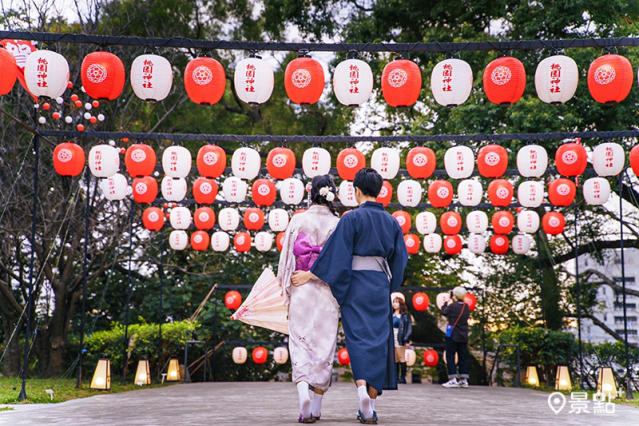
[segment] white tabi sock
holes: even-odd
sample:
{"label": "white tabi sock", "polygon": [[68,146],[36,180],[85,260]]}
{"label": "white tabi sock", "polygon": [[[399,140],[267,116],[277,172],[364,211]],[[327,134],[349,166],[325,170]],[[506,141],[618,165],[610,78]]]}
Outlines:
{"label": "white tabi sock", "polygon": [[377,398],[373,399],[371,397],[371,408],[373,411],[373,412],[375,411],[376,399]]}
{"label": "white tabi sock", "polygon": [[370,402],[372,401],[367,392],[367,389],[365,385],[357,387],[359,399],[359,408],[362,413],[366,419],[371,419],[373,415],[372,403]]}
{"label": "white tabi sock", "polygon": [[314,392],[310,392],[313,397],[311,403],[311,413],[313,417],[320,417],[321,415],[321,407],[323,395],[322,394],[318,394]]}
{"label": "white tabi sock", "polygon": [[311,415],[311,401],[309,393],[309,387],[308,383],[304,382],[299,382],[297,385],[298,395],[299,399],[300,413],[303,418],[309,418]]}

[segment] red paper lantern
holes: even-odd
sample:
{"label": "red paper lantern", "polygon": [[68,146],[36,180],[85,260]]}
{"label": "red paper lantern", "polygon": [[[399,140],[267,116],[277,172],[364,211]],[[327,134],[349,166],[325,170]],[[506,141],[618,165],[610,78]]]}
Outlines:
{"label": "red paper lantern", "polygon": [[84,59],[81,66],[81,79],[83,88],[91,98],[98,99],[114,100],[121,94],[124,87],[126,76],[124,66],[120,58],[109,52],[100,51],[88,54]]}
{"label": "red paper lantern", "polygon": [[504,207],[510,205],[514,193],[513,186],[510,182],[504,179],[496,179],[489,184],[488,189],[488,195],[491,205],[499,207]]}
{"label": "red paper lantern", "polygon": [[283,180],[292,177],[295,170],[296,162],[294,151],[284,147],[279,147],[271,150],[267,157],[267,171],[273,178]]}
{"label": "red paper lantern", "polygon": [[485,70],[483,77],[483,86],[487,97],[491,102],[501,105],[509,105],[518,101],[524,93],[526,82],[526,75],[524,66],[518,59],[511,57],[500,57],[489,63]]}
{"label": "red paper lantern", "polygon": [[434,171],[436,166],[436,159],[434,151],[432,149],[425,147],[414,147],[408,153],[406,159],[406,167],[409,175],[415,179],[426,178],[430,177]]}
{"label": "red paper lantern", "polygon": [[440,226],[443,233],[447,235],[452,235],[457,234],[460,232],[462,225],[462,219],[460,214],[453,211],[449,211],[442,214],[440,218]]}
{"label": "red paper lantern", "polygon": [[346,348],[340,348],[338,351],[337,355],[338,361],[341,365],[348,365],[350,362],[350,358],[348,352]]}
{"label": "red paper lantern", "polygon": [[200,207],[194,211],[193,219],[194,223],[197,229],[202,230],[209,230],[213,228],[216,222],[215,213],[211,208],[207,207]]}
{"label": "red paper lantern", "polygon": [[165,216],[163,212],[160,208],[154,207],[149,207],[144,210],[142,220],[143,218],[143,224],[146,229],[153,231],[157,231],[162,229],[165,220]]}
{"label": "red paper lantern", "polygon": [[463,302],[467,304],[470,311],[472,311],[476,308],[477,302],[476,296],[474,294],[470,293],[466,293],[466,294],[463,299]]}
{"label": "red paper lantern", "polygon": [[548,184],[548,198],[551,203],[556,206],[569,206],[574,201],[576,194],[576,186],[574,182],[565,178],[560,178],[553,181]]}
{"label": "red paper lantern", "polygon": [[503,175],[507,169],[508,165],[508,154],[505,148],[496,144],[490,144],[481,148],[478,153],[477,162],[479,172],[482,176],[492,178],[499,177]]}
{"label": "red paper lantern", "polygon": [[639,145],[633,147],[631,151],[630,150],[629,159],[630,165],[635,174],[635,175],[639,176]]}
{"label": "red paper lantern", "polygon": [[410,231],[412,224],[412,219],[410,214],[402,210],[398,210],[392,213],[395,218],[400,226],[404,235]]}
{"label": "red paper lantern", "polygon": [[157,182],[152,176],[146,176],[141,178],[135,178],[132,185],[132,191],[134,200],[138,203],[152,203],[156,199],[158,191],[158,186]]}
{"label": "red paper lantern", "polygon": [[382,75],[382,93],[385,100],[390,106],[397,107],[405,107],[413,105],[418,99],[422,84],[421,72],[417,64],[409,60],[403,59],[397,59],[385,65]]}
{"label": "red paper lantern", "polygon": [[237,252],[249,252],[251,245],[251,237],[249,233],[245,232],[238,232],[234,237],[233,242],[234,240],[234,246]]}
{"label": "red paper lantern", "polygon": [[436,180],[429,185],[428,192],[428,199],[432,206],[437,208],[441,208],[449,206],[452,201],[453,195],[453,188],[451,183],[447,181],[443,180]]}
{"label": "red paper lantern", "polygon": [[591,95],[597,102],[609,104],[620,102],[624,100],[628,95],[632,87],[633,78],[633,71],[632,66],[628,59],[622,56],[614,54],[606,54],[594,60],[590,65],[587,78],[588,86]]}
{"label": "red paper lantern", "polygon": [[228,291],[225,295],[224,300],[225,305],[228,309],[235,310],[240,307],[240,306],[242,302],[242,297],[241,295],[238,291],[234,290],[230,290],[232,291]]}
{"label": "red paper lantern", "polygon": [[443,241],[444,248],[447,254],[452,255],[458,254],[462,249],[463,244],[460,235],[448,235],[444,237],[444,243]]}
{"label": "red paper lantern", "polygon": [[55,171],[62,176],[77,176],[82,173],[85,163],[85,154],[83,150],[79,145],[72,142],[66,142],[57,145],[53,153],[53,163]]}
{"label": "red paper lantern", "polygon": [[223,95],[226,85],[226,80],[224,68],[217,60],[207,57],[199,57],[192,60],[188,63],[184,73],[184,83],[187,94],[191,100],[195,103],[203,105],[211,105],[219,102]]}
{"label": "red paper lantern", "polygon": [[18,67],[14,56],[7,50],[3,48],[0,48],[0,72],[2,75],[2,79],[0,79],[0,95],[5,95],[9,93],[12,89],[18,76]]}
{"label": "red paper lantern", "polygon": [[247,230],[260,230],[264,226],[265,220],[264,212],[258,208],[250,208],[245,211],[243,218],[243,223]]}
{"label": "red paper lantern", "polygon": [[191,245],[193,249],[199,251],[203,251],[207,249],[209,245],[210,241],[210,237],[208,233],[201,230],[199,230],[194,232],[191,236]]}
{"label": "red paper lantern", "polygon": [[319,62],[309,57],[299,57],[290,62],[286,67],[284,79],[286,93],[292,102],[300,104],[315,104],[320,98],[324,89],[325,81],[323,68]]}
{"label": "red paper lantern", "polygon": [[565,223],[565,216],[561,213],[552,211],[545,214],[542,219],[542,225],[545,232],[550,235],[556,235],[560,234],[564,231]]}
{"label": "red paper lantern", "polygon": [[581,174],[585,171],[587,164],[587,155],[584,146],[579,143],[565,143],[558,148],[555,155],[555,161],[558,172],[564,176],[577,176]]}
{"label": "red paper lantern", "polygon": [[404,237],[405,245],[407,249],[407,251],[409,255],[416,254],[419,252],[420,244],[420,240],[418,236],[414,234],[405,234]]}
{"label": "red paper lantern", "polygon": [[498,254],[503,254],[507,253],[509,244],[508,243],[508,237],[504,235],[496,234],[491,237],[490,242],[490,248],[493,253]]}
{"label": "red paper lantern", "polygon": [[507,234],[511,232],[514,226],[514,217],[511,212],[507,211],[499,211],[494,213],[491,219],[491,223],[493,230],[496,234]]}
{"label": "red paper lantern", "polygon": [[274,183],[268,179],[261,178],[256,180],[253,184],[252,189],[252,198],[255,204],[259,206],[268,206],[272,205],[275,201],[277,196],[277,191],[276,187]]}
{"label": "red paper lantern", "polygon": [[215,202],[218,192],[218,185],[215,180],[203,177],[198,177],[195,181],[193,185],[193,195],[196,203],[201,204],[212,204]]}
{"label": "red paper lantern", "polygon": [[279,251],[282,251],[283,245],[283,240],[285,236],[285,232],[281,232],[277,234],[276,239],[276,245]]}
{"label": "red paper lantern", "polygon": [[364,154],[356,148],[346,148],[339,152],[337,159],[337,170],[340,177],[345,180],[354,180],[356,173],[361,169],[365,167],[366,162]]}
{"label": "red paper lantern", "polygon": [[431,349],[424,352],[424,362],[426,366],[432,367],[436,366],[438,364],[439,358],[437,351]]}
{"label": "red paper lantern", "polygon": [[384,206],[385,207],[389,205],[391,201],[393,193],[393,188],[389,181],[383,181],[383,184],[379,194],[376,200],[379,203],[383,204]]}
{"label": "red paper lantern", "polygon": [[254,348],[252,352],[252,358],[254,363],[257,364],[262,364],[266,363],[268,355],[268,352],[266,348],[260,346],[255,348]]}
{"label": "red paper lantern", "polygon": [[216,145],[209,144],[203,146],[199,149],[196,161],[198,172],[203,176],[211,178],[216,178],[220,176],[224,173],[226,166],[226,153],[222,148]]}
{"label": "red paper lantern", "polygon": [[429,298],[427,294],[423,292],[418,292],[414,294],[412,298],[412,302],[413,306],[416,311],[425,311],[428,309],[429,303]]}
{"label": "red paper lantern", "polygon": [[146,144],[133,144],[127,148],[125,156],[125,164],[127,171],[131,177],[148,176],[152,174],[155,169],[157,161],[156,155],[152,147]]}

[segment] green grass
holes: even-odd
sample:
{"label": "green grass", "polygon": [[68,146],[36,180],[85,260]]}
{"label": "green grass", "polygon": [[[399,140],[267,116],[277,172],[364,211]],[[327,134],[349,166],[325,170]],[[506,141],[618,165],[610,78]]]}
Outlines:
{"label": "green grass", "polygon": [[[138,390],[143,388],[167,386],[173,383],[158,384],[159,383],[141,387],[131,383],[125,385],[121,385],[121,379],[117,377],[111,378],[111,391],[104,391],[89,389],[90,379],[85,382],[81,388],[76,389],[75,385],[76,381],[75,378],[55,379],[56,378],[46,379],[27,379],[26,390],[28,399],[24,401],[19,401],[18,397],[21,387],[21,378],[10,378],[2,377],[0,380],[0,404],[13,403],[56,403],[78,398],[81,398],[108,393],[114,393],[134,390]],[[46,392],[46,388],[54,391],[54,398],[52,401]]]}
{"label": "green grass", "polygon": [[5,411],[9,411],[15,409],[12,407],[0,407],[0,412]]}

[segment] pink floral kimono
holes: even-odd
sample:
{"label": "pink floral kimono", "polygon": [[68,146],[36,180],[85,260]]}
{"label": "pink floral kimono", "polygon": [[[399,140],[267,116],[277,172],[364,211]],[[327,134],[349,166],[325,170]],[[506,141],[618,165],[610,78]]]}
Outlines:
{"label": "pink floral kimono", "polygon": [[322,248],[337,225],[339,220],[326,206],[312,205],[306,212],[295,215],[291,220],[285,235],[279,262],[278,277],[287,296],[289,327],[289,347],[294,383],[305,382],[319,390],[326,391],[330,385],[333,361],[336,343],[339,314],[339,307],[328,285],[320,280],[314,279],[299,287],[293,287],[290,280],[293,272],[297,270],[309,270]]}

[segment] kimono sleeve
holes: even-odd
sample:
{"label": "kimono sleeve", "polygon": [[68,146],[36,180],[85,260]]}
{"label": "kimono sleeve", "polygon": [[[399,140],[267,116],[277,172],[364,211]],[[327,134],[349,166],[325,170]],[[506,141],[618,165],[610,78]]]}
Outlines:
{"label": "kimono sleeve", "polygon": [[344,217],[339,222],[337,226],[323,248],[318,258],[311,269],[312,273],[325,282],[328,283],[334,296],[341,306],[350,285],[351,277],[355,230],[354,225],[349,217]]}
{"label": "kimono sleeve", "polygon": [[291,276],[295,269],[295,257],[293,253],[294,244],[297,238],[299,228],[294,216],[289,224],[285,233],[282,244],[282,250],[280,256],[278,267],[277,277],[286,297],[286,301],[288,302],[290,296]]}
{"label": "kimono sleeve", "polygon": [[400,287],[404,280],[404,272],[407,264],[408,254],[402,232],[398,224],[395,237],[394,250],[391,258],[387,259],[392,273],[391,286],[391,291],[396,291]]}

